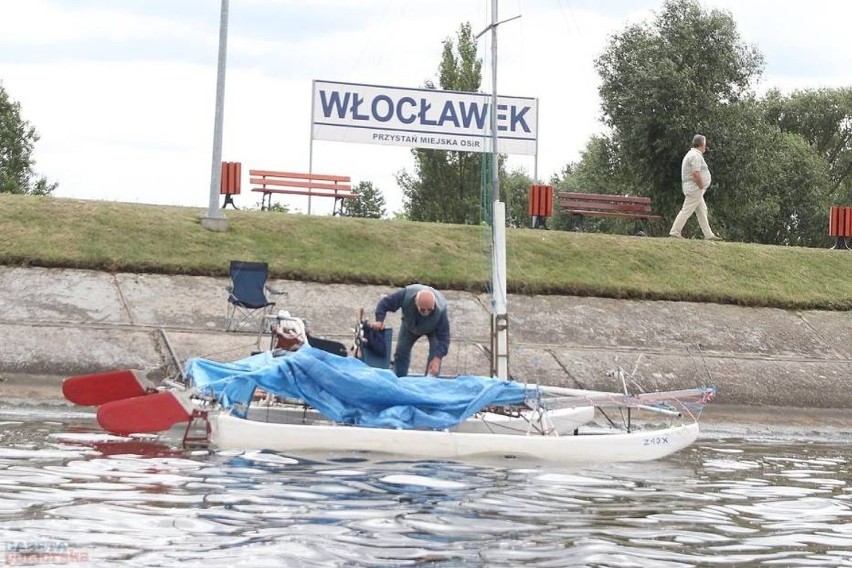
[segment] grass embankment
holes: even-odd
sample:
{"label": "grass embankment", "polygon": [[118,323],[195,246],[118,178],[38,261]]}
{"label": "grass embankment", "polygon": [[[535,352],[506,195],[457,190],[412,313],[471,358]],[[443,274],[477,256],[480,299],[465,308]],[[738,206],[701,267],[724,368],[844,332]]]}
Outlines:
{"label": "grass embankment", "polygon": [[[489,228],[416,222],[323,217],[253,211],[228,211],[229,232],[217,233],[202,229],[199,221],[205,209],[6,195],[0,195],[0,264],[93,269],[111,271],[226,276],[230,259],[268,261],[272,277],[310,281],[398,286],[417,281],[445,289],[485,291],[490,273],[487,250],[490,234]],[[514,228],[507,233],[509,292],[532,294],[565,294],[640,299],[660,299],[790,308],[852,309],[852,252],[761,245],[532,230]]]}

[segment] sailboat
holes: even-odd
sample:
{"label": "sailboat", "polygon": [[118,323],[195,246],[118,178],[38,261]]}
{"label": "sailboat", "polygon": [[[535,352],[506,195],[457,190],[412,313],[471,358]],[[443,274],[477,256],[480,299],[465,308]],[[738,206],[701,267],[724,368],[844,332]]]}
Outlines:
{"label": "sailboat", "polygon": [[[155,387],[138,374],[127,370],[66,378],[62,389],[68,399],[81,404],[98,405],[97,420],[105,430],[122,435],[161,433],[178,438],[186,446],[202,443],[218,450],[270,450],[297,456],[305,454],[344,455],[368,453],[420,459],[517,458],[573,464],[655,460],[693,444],[698,434],[697,413],[716,394],[712,387],[631,395],[530,385],[494,377],[463,376],[450,379],[427,377],[396,377],[390,370],[373,368],[354,357],[343,357],[306,345],[291,354],[277,357],[268,351],[228,364],[197,358],[189,360],[186,372],[190,380]],[[628,421],[624,430],[583,430],[597,412],[615,408],[626,413],[643,410],[683,423],[653,429],[637,428]],[[274,402],[258,400],[258,391],[276,395]]]}
{"label": "sailboat", "polygon": [[[282,358],[273,383],[279,392],[314,401],[321,410],[307,413],[292,409],[273,410],[263,406],[243,412],[218,412],[209,423],[211,444],[223,450],[270,449],[296,455],[306,452],[328,454],[371,452],[420,459],[464,459],[478,457],[520,458],[567,463],[642,461],[660,458],[691,444],[698,435],[697,423],[654,430],[578,436],[579,428],[593,419],[596,403],[605,406],[610,403],[637,408],[644,407],[682,417],[680,412],[653,406],[657,402],[677,400],[693,410],[688,401],[703,403],[714,394],[706,388],[634,398],[584,391],[548,392],[547,388],[490,377],[463,376],[452,379],[409,377],[399,379],[389,370],[368,369],[358,359],[338,357],[304,346],[294,356]],[[219,401],[231,399],[232,408],[240,408],[240,400],[253,391],[259,377],[249,378],[245,385],[230,379],[222,383],[224,390],[215,397]],[[367,398],[367,404],[346,404],[335,409],[335,400],[329,405],[324,387],[341,383],[345,400]],[[338,367],[340,375],[315,370],[321,361]],[[388,389],[388,404],[371,406]],[[301,379],[308,374],[325,379],[319,384]],[[511,407],[515,413],[499,413]]]}
{"label": "sailboat", "polygon": [[[497,112],[491,112],[492,216],[492,256],[491,377],[467,375],[450,379],[427,377],[396,377],[390,370],[373,368],[355,357],[343,357],[312,347],[304,336],[294,352],[278,357],[268,351],[228,364],[195,358],[188,361],[181,380],[155,387],[133,371],[125,370],[67,378],[62,387],[66,397],[76,403],[98,406],[98,422],[108,431],[124,435],[181,431],[183,444],[204,443],[218,450],[270,450],[290,454],[367,452],[422,459],[464,459],[481,456],[522,458],[564,463],[644,461],[662,458],[689,446],[699,436],[698,413],[716,395],[713,388],[637,394],[562,389],[513,380],[509,375],[505,229],[505,204],[499,200]],[[584,429],[598,413],[611,411],[626,417],[622,429]],[[492,109],[497,108],[496,58],[497,0],[492,0]],[[658,428],[638,428],[633,419],[641,411],[670,422]],[[265,400],[257,400],[259,392],[265,393]]]}

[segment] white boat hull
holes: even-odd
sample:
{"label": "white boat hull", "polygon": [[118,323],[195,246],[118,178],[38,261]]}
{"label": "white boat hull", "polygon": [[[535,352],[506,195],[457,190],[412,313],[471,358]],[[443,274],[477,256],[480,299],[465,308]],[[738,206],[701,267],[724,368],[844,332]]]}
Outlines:
{"label": "white boat hull", "polygon": [[510,416],[489,412],[485,412],[475,416],[450,429],[451,432],[468,433],[484,433],[522,435],[540,433],[563,435],[573,434],[579,427],[592,421],[595,416],[595,409],[592,405],[581,407],[557,409],[541,413],[533,411],[524,411],[521,416]]}
{"label": "white boat hull", "polygon": [[294,454],[301,452],[337,453],[368,452],[423,459],[460,459],[476,457],[514,457],[572,464],[645,461],[659,459],[687,447],[695,441],[700,430],[697,423],[661,429],[616,433],[576,435],[530,435],[490,433],[383,429],[327,424],[280,424],[243,419],[222,413],[210,413],[211,444],[219,450],[268,450]]}
{"label": "white boat hull", "polygon": [[[502,434],[555,433],[559,435],[574,433],[579,427],[592,421],[595,415],[595,410],[593,406],[557,409],[542,413],[534,411],[524,411],[519,415],[508,415],[489,412],[482,412],[454,427],[449,431],[469,433],[497,433]],[[298,405],[287,404],[267,406],[257,405],[250,407],[249,420],[282,424],[318,424],[331,425],[330,421],[316,410]]]}

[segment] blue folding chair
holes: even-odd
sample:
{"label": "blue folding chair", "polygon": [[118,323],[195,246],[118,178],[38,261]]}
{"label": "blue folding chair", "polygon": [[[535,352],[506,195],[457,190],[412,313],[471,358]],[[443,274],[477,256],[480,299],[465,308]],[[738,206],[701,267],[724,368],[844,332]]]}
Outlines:
{"label": "blue folding chair", "polygon": [[356,334],[356,350],[355,355],[369,366],[384,369],[391,369],[391,354],[393,335],[393,328],[387,327],[380,331],[373,331],[369,329],[369,323],[365,320],[358,325],[360,326]]}
{"label": "blue folding chair", "polygon": [[244,329],[249,329],[253,332],[263,333],[267,316],[276,302],[269,299],[267,294],[277,296],[284,294],[284,292],[276,290],[267,285],[268,273],[268,263],[231,260],[229,268],[231,283],[226,289],[229,293],[228,300],[226,331],[238,331]]}

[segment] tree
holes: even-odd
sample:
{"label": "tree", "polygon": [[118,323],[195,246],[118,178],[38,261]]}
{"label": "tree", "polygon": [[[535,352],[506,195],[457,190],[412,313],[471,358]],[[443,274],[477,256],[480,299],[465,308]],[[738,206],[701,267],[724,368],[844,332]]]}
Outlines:
{"label": "tree", "polygon": [[349,201],[346,206],[346,214],[353,217],[372,218],[381,218],[385,216],[386,212],[385,208],[386,202],[383,194],[368,181],[361,181],[352,190],[358,197]]}
{"label": "tree", "polygon": [[[518,168],[501,177],[500,186],[500,199],[506,203],[506,221],[508,226],[517,228],[530,227],[529,204],[529,191],[533,181],[523,169]],[[485,204],[490,207],[490,203]]]}
{"label": "tree", "polygon": [[[413,174],[403,171],[397,174],[396,179],[402,189],[405,214],[412,220],[467,224],[476,224],[481,220],[482,180],[491,178],[484,176],[487,161],[482,154],[466,152],[414,149],[415,169]],[[482,60],[477,58],[477,47],[468,22],[459,28],[456,45],[450,37],[443,42],[442,59],[439,68],[439,81],[441,89],[471,92],[478,92],[481,82]],[[431,82],[427,80],[426,88],[436,88]]]}
{"label": "tree", "polygon": [[49,195],[56,189],[57,183],[50,184],[45,177],[37,177],[33,170],[35,162],[32,156],[33,148],[39,137],[34,128],[22,118],[19,103],[11,100],[0,83],[0,193],[39,195]]}
{"label": "tree", "polygon": [[[557,191],[570,192],[631,195],[635,193],[635,183],[629,171],[619,159],[619,153],[607,136],[593,136],[587,143],[578,163],[567,165],[561,174],[554,177],[552,183]],[[601,219],[589,218],[584,221],[584,231],[623,232],[627,226],[625,221],[617,219]],[[569,230],[573,228],[573,222],[570,215],[555,211],[552,227],[556,229]],[[631,220],[628,228],[634,227]]]}
{"label": "tree", "polygon": [[650,196],[658,208],[671,215],[680,206],[680,162],[693,135],[698,132],[707,134],[712,148],[714,134],[707,128],[720,107],[737,101],[748,95],[751,82],[762,70],[763,58],[756,49],[742,44],[730,13],[717,10],[705,12],[696,0],[668,0],[652,24],[638,24],[615,36],[595,65],[601,77],[600,92],[605,123],[612,128],[612,142],[619,150],[621,160],[630,165],[637,191]]}
{"label": "tree", "polygon": [[716,135],[716,147],[705,155],[715,179],[708,194],[711,203],[712,225],[730,239],[774,244],[819,245],[825,243],[829,196],[831,192],[827,164],[800,135],[781,131],[779,127],[765,121],[759,102],[750,100],[720,108],[709,127]]}
{"label": "tree", "polygon": [[836,202],[852,204],[852,87],[831,89],[826,88],[794,91],[790,96],[784,96],[776,89],[769,92],[762,102],[766,119],[779,127],[782,131],[797,134],[804,138],[827,163],[833,191],[833,198]]}
{"label": "tree", "polygon": [[614,37],[596,64],[602,80],[600,89],[604,121],[612,131],[595,153],[584,155],[584,161],[575,170],[575,178],[582,172],[594,173],[593,181],[610,172],[614,186],[622,188],[625,178],[633,184],[632,193],[651,196],[656,209],[671,222],[682,202],[680,163],[695,132],[707,135],[709,151],[704,155],[713,174],[713,183],[707,195],[712,226],[730,239],[768,243],[808,245],[824,242],[825,207],[831,191],[825,160],[800,136],[766,120],[763,108],[750,87],[762,70],[763,58],[755,48],[742,43],[733,20],[728,12],[703,10],[697,0],[667,0],[661,12],[651,24],[633,25]]}

